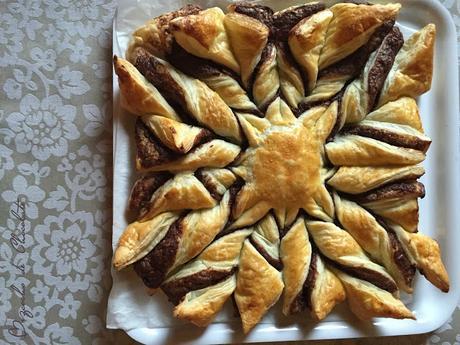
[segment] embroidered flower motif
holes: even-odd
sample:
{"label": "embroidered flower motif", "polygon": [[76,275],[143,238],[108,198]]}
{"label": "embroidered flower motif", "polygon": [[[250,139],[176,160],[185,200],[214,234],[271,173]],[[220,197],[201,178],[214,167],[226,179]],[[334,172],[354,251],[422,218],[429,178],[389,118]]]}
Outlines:
{"label": "embroidered flower motif", "polygon": [[55,95],[45,98],[41,101],[33,95],[29,94],[24,97],[20,103],[20,112],[11,113],[7,118],[8,125],[16,134],[14,139],[17,151],[21,153],[31,152],[34,157],[40,160],[47,160],[51,155],[61,157],[67,153],[68,149],[68,141],[77,139],[80,135],[78,130],[72,122],[75,118],[76,110],[75,106],[71,105],[63,105],[62,100],[59,96]]}

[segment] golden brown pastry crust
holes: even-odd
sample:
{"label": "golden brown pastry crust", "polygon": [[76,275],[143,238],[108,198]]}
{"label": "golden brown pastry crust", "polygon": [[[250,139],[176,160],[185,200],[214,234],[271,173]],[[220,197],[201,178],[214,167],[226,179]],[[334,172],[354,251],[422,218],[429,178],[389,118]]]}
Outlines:
{"label": "golden brown pastry crust", "polygon": [[433,59],[436,28],[434,24],[429,24],[421,30],[412,35],[404,44],[398,54],[391,70],[386,80],[378,103],[378,107],[390,101],[394,101],[403,96],[406,96],[414,98],[424,93],[430,89],[431,85],[433,66]]}
{"label": "golden brown pastry crust", "polygon": [[351,201],[340,198],[337,194],[334,194],[334,200],[336,207],[337,217],[342,225],[353,237],[360,246],[376,261],[384,266],[395,280],[400,288],[405,291],[411,293],[412,291],[412,281],[414,272],[412,268],[407,267],[403,270],[396,260],[403,260],[402,255],[406,256],[407,261],[407,253],[403,251],[398,255],[394,255],[398,249],[394,246],[398,244],[391,241],[391,235],[368,211]]}
{"label": "golden brown pastry crust", "polygon": [[333,16],[333,12],[326,9],[300,21],[290,32],[288,41],[291,51],[297,62],[301,65],[305,72],[307,77],[308,83],[307,91],[309,92],[315,88],[318,71],[318,62],[325,39],[329,24]]}
{"label": "golden brown pastry crust", "polygon": [[367,282],[350,276],[338,270],[334,270],[345,288],[348,302],[351,310],[359,319],[368,320],[374,317],[387,317],[399,319],[409,318],[410,319],[415,319],[415,316],[404,305],[401,301],[397,299],[389,292],[378,288]]}
{"label": "golden brown pastry crust", "polygon": [[234,274],[231,277],[211,287],[189,292],[179,304],[175,307],[173,312],[175,317],[179,319],[188,321],[200,327],[204,327],[211,323],[233,292],[236,286],[236,279]]}
{"label": "golden brown pastry crust", "polygon": [[230,42],[231,48],[240,66],[240,73],[243,84],[247,87],[252,74],[255,68],[259,62],[264,48],[268,41],[269,33],[270,32],[269,28],[260,21],[239,13],[228,13],[225,15],[224,22],[225,28]]}
{"label": "golden brown pastry crust", "polygon": [[313,318],[317,320],[322,320],[330,313],[335,306],[345,300],[346,294],[342,284],[335,274],[324,264],[320,256],[316,256],[316,264],[317,276],[311,294],[311,311],[310,313]]}
{"label": "golden brown pastry crust", "polygon": [[167,102],[156,88],[146,80],[144,76],[127,60],[114,56],[114,68],[117,75],[121,94],[122,94],[122,106],[135,115],[160,115],[169,118],[173,120],[180,121],[180,118],[176,112]]}
{"label": "golden brown pastry crust", "polygon": [[169,28],[170,21],[175,18],[186,15],[199,13],[202,9],[198,6],[189,4],[176,11],[173,11],[159,16],[149,21],[144,25],[136,30],[132,35],[126,54],[127,59],[132,62],[134,61],[132,55],[134,51],[137,47],[141,47],[145,49],[149,52],[161,58],[163,58],[170,52],[173,38]]}
{"label": "golden brown pastry crust", "polygon": [[235,300],[241,317],[244,333],[248,333],[261,319],[268,309],[276,303],[282,293],[284,285],[282,280],[281,273],[268,263],[264,258],[254,247],[249,240],[246,240],[241,253],[235,293]]}
{"label": "golden brown pastry crust", "polygon": [[184,154],[188,152],[203,140],[211,136],[210,132],[202,128],[190,125],[161,116],[147,115],[142,117],[142,120],[146,126],[152,130],[156,137],[163,145],[176,152]]}
{"label": "golden brown pastry crust", "polygon": [[165,235],[171,225],[178,219],[179,215],[171,212],[166,212],[146,222],[135,222],[129,225],[124,231],[118,242],[117,248],[114,254],[113,261],[114,267],[119,270],[140,259],[149,253],[161,240]]}
{"label": "golden brown pastry crust", "polygon": [[283,301],[283,315],[289,315],[292,311],[292,304],[294,300],[302,290],[305,281],[309,272],[312,250],[304,220],[301,216],[291,227],[281,241],[280,250],[280,254],[283,265],[283,277],[285,288],[284,286]]}
{"label": "golden brown pastry crust", "polygon": [[400,167],[396,166],[370,167],[350,167],[346,166],[340,167],[336,173],[328,181],[329,185],[340,191],[352,194],[362,193],[378,187],[390,182],[406,179],[414,179],[423,175],[425,171],[423,167],[418,165],[412,166],[404,166]]}
{"label": "golden brown pastry crust", "polygon": [[350,3],[339,3],[330,8],[334,16],[329,25],[324,45],[319,60],[319,68],[322,69],[338,61],[354,52],[361,46],[366,43],[375,30],[386,21],[390,20],[394,20],[401,6],[400,4],[388,4],[384,5],[376,4],[371,6],[367,5],[358,5]]}
{"label": "golden brown pastry crust", "polygon": [[147,212],[143,216],[141,221],[146,221],[161,213],[168,211],[181,210],[185,208],[192,209],[202,209],[214,207],[216,204],[216,200],[211,196],[209,192],[193,174],[187,173],[181,173],[176,175],[157,190],[152,194],[150,205]]}
{"label": "golden brown pastry crust", "polygon": [[394,21],[400,4],[377,5],[340,3],[327,10],[322,4],[299,5],[277,12],[257,4],[238,3],[229,7],[226,16],[219,8],[201,9],[193,5],[151,20],[135,34],[127,54],[129,60],[113,59],[126,107],[140,117],[136,121],[136,164],[140,172],[161,172],[151,178],[143,177],[133,190],[130,203],[140,210],[138,220],[128,226],[114,255],[114,266],[119,269],[131,264],[147,286],[162,289],[173,304],[175,316],[201,326],[209,324],[233,293],[239,310],[245,334],[250,331],[284,292],[283,314],[291,314],[308,308],[313,318],[321,320],[348,295],[351,309],[361,318],[382,317],[413,318],[411,312],[397,299],[398,287],[409,292],[416,267],[435,285],[446,292],[450,284],[436,242],[417,233],[419,185],[415,180],[425,172],[419,164],[424,158],[431,140],[424,135],[414,97],[427,90],[431,81],[434,27],[428,26],[411,38],[398,53],[403,41]]}
{"label": "golden brown pastry crust", "polygon": [[229,40],[228,35],[225,29],[224,22],[225,15],[220,8],[214,7],[201,11],[200,13],[177,18],[170,22],[170,28],[177,42],[186,50],[190,53],[199,57],[211,60],[215,62],[223,65],[238,73],[240,72],[240,67],[232,52]]}
{"label": "golden brown pastry crust", "polygon": [[448,275],[441,258],[440,248],[437,242],[429,237],[420,233],[410,233],[396,225],[392,225],[392,227],[403,244],[420,271],[430,282],[444,292],[448,292],[450,284]]}

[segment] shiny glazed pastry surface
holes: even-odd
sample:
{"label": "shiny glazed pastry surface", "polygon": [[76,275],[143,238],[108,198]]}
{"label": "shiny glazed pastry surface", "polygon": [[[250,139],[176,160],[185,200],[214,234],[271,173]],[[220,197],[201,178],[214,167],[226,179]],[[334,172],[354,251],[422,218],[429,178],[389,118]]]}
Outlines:
{"label": "shiny glazed pastry surface", "polygon": [[337,304],[347,299],[351,311],[361,320],[375,317],[416,318],[399,298],[400,290],[412,294],[417,270],[443,292],[449,291],[449,281],[438,244],[418,228],[418,199],[425,196],[424,186],[416,180],[425,173],[422,165],[431,141],[424,133],[415,98],[430,90],[436,27],[431,23],[405,40],[395,23],[401,5],[396,3],[383,5],[351,0],[328,7],[319,2],[291,7],[276,12],[265,6],[242,2],[233,3],[226,10],[189,5],[151,20],[134,32],[125,58],[114,56],[114,67],[118,77],[123,107],[133,115],[136,156],[131,160],[140,174],[131,191],[129,203],[132,221],[121,236],[112,262],[116,270],[133,267],[151,294],[160,288],[174,306],[173,316],[200,326],[207,326],[231,298],[245,333],[249,332],[277,302],[285,315],[308,312],[314,320],[324,319]]}

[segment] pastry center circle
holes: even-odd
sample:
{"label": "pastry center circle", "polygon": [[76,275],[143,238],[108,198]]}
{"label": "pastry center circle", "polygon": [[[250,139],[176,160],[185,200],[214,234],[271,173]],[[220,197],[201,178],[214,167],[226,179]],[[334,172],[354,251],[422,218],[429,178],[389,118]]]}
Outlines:
{"label": "pastry center circle", "polygon": [[295,126],[273,129],[266,135],[262,143],[255,150],[255,161],[253,169],[254,182],[260,199],[267,202],[275,209],[283,209],[287,207],[302,208],[320,183],[320,169],[321,165],[320,150],[320,143],[317,137],[314,127],[308,128],[300,123]]}

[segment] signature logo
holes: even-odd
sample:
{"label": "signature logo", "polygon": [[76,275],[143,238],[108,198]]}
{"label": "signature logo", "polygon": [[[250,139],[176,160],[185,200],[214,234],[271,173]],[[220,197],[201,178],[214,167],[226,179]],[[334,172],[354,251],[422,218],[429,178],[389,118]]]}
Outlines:
{"label": "signature logo", "polygon": [[[24,324],[27,319],[33,318],[33,314],[31,313],[30,309],[26,304],[26,287],[24,283],[19,283],[16,281],[9,287],[15,297],[16,295],[20,300],[20,305],[17,312],[17,317],[12,320],[11,325],[8,329],[9,334],[16,337],[26,337],[27,333]],[[16,231],[11,233],[9,241],[12,248],[17,254],[21,255],[25,253],[26,231],[26,202],[23,198],[19,198],[13,205],[10,212],[11,216],[17,221]],[[22,259],[11,263],[12,265],[18,272],[19,277],[25,277],[25,261],[23,257]]]}

